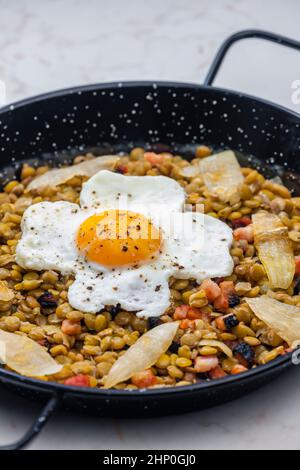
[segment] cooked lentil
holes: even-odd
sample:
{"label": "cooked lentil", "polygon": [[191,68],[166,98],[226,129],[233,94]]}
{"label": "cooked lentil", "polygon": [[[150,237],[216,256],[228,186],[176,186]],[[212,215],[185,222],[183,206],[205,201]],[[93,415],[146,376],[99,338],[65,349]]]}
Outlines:
{"label": "cooked lentil", "polygon": [[[0,329],[27,335],[47,348],[49,352],[63,367],[59,373],[47,378],[60,383],[75,383],[86,377],[86,384],[101,388],[112,365],[143,333],[163,322],[173,320],[175,308],[184,304],[191,309],[190,316],[181,323],[174,342],[150,370],[152,387],[184,386],[200,380],[214,380],[213,371],[217,364],[223,374],[238,374],[252,367],[269,362],[288,350],[287,344],[254,315],[243,297],[254,297],[269,291],[265,270],[258,258],[253,242],[253,234],[248,230],[245,239],[239,235],[234,240],[231,251],[235,266],[233,275],[225,279],[213,279],[216,291],[222,291],[222,283],[231,281],[233,286],[228,296],[228,303],[215,304],[208,292],[195,284],[194,280],[170,280],[172,305],[161,318],[150,317],[147,321],[121,309],[120,305],[109,307],[96,315],[74,311],[67,301],[67,292],[74,278],[52,271],[37,272],[24,270],[15,263],[14,254],[20,235],[20,224],[23,212],[30,205],[38,202],[66,200],[77,204],[82,184],[81,178],[74,178],[60,187],[39,189],[31,193],[25,188],[33,178],[48,171],[48,166],[34,167],[24,163],[19,181],[14,180],[7,183],[0,195],[0,279],[15,293],[11,302],[0,301]],[[266,179],[256,170],[249,168],[241,168],[245,178],[237,196],[226,204],[208,193],[200,176],[190,178],[181,176],[181,169],[188,164],[184,158],[169,153],[161,154],[154,165],[144,158],[144,148],[134,148],[129,154],[121,157],[116,171],[130,175],[164,175],[175,179],[186,189],[188,204],[203,204],[204,212],[222,220],[235,230],[244,230],[251,222],[251,216],[261,208],[277,214],[288,229],[295,256],[300,256],[300,197],[291,197],[290,191],[282,185]],[[294,285],[286,291],[268,293],[284,303],[300,306],[300,275],[296,270]],[[232,350],[234,356],[228,359],[220,349],[209,346],[198,346],[201,339],[214,339],[223,342]],[[202,145],[196,148],[195,160],[204,158],[213,153],[209,147]],[[119,389],[137,389],[139,382],[135,376],[134,380],[115,386]],[[93,158],[92,154],[76,156],[74,164]],[[204,378],[202,371],[208,371]]]}

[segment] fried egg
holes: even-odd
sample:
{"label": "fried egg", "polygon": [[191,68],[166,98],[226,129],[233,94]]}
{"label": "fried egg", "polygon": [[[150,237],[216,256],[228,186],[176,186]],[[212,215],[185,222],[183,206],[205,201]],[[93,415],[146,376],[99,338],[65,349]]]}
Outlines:
{"label": "fried egg", "polygon": [[16,261],[23,269],[51,270],[74,275],[75,279],[68,292],[68,301],[72,307],[84,312],[97,313],[105,307],[119,304],[123,309],[136,312],[140,317],[161,316],[170,304],[169,280],[171,276],[178,279],[195,279],[198,283],[207,278],[229,276],[233,271],[233,262],[229,250],[232,243],[232,231],[226,224],[212,217],[196,212],[183,212],[185,197],[184,189],[173,179],[162,176],[126,176],[104,170],[91,177],[83,186],[80,197],[80,205],[67,202],[43,202],[32,205],[24,213],[21,226],[22,236],[16,248]]}

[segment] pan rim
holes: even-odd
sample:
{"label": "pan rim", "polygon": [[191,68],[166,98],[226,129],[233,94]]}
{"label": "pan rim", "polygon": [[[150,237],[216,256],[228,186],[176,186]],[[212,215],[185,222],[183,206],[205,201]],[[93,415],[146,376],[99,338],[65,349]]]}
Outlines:
{"label": "pan rim", "polygon": [[117,89],[143,87],[166,88],[170,87],[177,88],[185,88],[198,89],[210,91],[216,91],[221,94],[232,95],[238,98],[244,98],[256,101],[258,103],[275,108],[300,120],[300,110],[299,113],[282,105],[263,98],[239,91],[233,89],[211,86],[190,82],[159,80],[121,80],[119,81],[94,83],[63,88],[35,95],[19,100],[11,102],[0,108],[0,116],[7,112],[13,112],[14,110],[33,103],[44,101],[50,98],[63,97],[67,95],[71,95],[84,92],[102,90],[114,88]]}
{"label": "pan rim", "polygon": [[[237,375],[232,375],[207,382],[201,382],[185,386],[135,390],[118,390],[91,388],[85,387],[68,386],[54,382],[46,382],[38,379],[22,376],[14,372],[3,369],[0,369],[0,382],[9,382],[15,385],[33,387],[43,392],[48,392],[54,394],[66,394],[71,393],[79,396],[83,394],[90,397],[94,396],[105,398],[140,398],[143,396],[154,397],[183,394],[203,390],[209,391],[227,385],[245,382],[252,377],[257,377],[274,369],[283,369],[292,365],[291,359],[293,351],[264,365],[259,366]],[[294,117],[300,121],[300,114],[281,105],[268,100],[235,90],[219,87],[202,85],[197,83],[176,81],[158,80],[141,80],[121,81],[88,84],[69,87],[43,93],[10,103],[0,108],[0,116],[31,104],[48,100],[84,92],[111,89],[152,87],[157,88],[187,88],[211,91],[215,91],[221,95],[234,96],[240,99],[244,98],[280,111],[287,115]]]}

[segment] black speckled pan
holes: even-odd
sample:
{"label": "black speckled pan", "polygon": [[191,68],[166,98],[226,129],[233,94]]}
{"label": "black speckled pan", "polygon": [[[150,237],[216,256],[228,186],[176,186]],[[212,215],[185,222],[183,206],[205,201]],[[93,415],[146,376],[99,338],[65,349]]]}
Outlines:
{"label": "black speckled pan", "polygon": [[[138,145],[156,150],[171,149],[190,156],[194,146],[202,142],[217,148],[230,148],[247,157],[255,167],[261,166],[266,173],[279,175],[291,189],[298,190],[299,186],[300,122],[300,115],[269,102],[236,92],[212,87],[212,82],[229,47],[239,39],[255,37],[271,41],[300,50],[300,43],[273,34],[260,31],[245,31],[231,36],[219,50],[203,86],[183,83],[157,82],[132,82],[90,85],[59,91],[28,99],[6,107],[0,111],[0,151],[3,182],[15,174],[23,160],[51,160],[55,163],[66,160],[76,153],[91,150],[99,154],[130,149]],[[46,405],[32,427],[21,440],[3,448],[14,449],[23,447],[38,433],[57,406],[107,416],[143,417],[185,412],[215,405],[230,400],[247,393],[266,383],[281,373],[291,365],[291,355],[289,354],[237,376],[230,376],[207,383],[201,383],[183,387],[135,391],[125,391],[78,388],[22,377],[15,373],[0,369],[0,382],[17,393],[33,400],[45,401]]]}

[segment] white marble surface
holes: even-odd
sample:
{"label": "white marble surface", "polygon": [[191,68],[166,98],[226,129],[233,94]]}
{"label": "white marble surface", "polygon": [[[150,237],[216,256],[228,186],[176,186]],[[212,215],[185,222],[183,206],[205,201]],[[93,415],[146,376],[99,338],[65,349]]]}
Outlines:
{"label": "white marble surface", "polygon": [[[227,35],[244,28],[263,28],[300,39],[299,25],[300,5],[298,0],[190,0],[0,0],[0,80],[6,81],[8,102],[53,89],[85,83],[131,79],[165,79],[201,82],[218,46]],[[140,421],[100,419],[58,412],[30,448],[42,449],[173,448],[227,449],[248,448],[300,448],[300,413],[298,403],[300,388],[300,371],[295,368],[272,384],[235,402],[213,409],[183,416]],[[291,103],[291,82],[300,78],[300,63],[297,52],[252,40],[236,46],[228,58],[217,84],[263,96],[299,111],[300,106]],[[40,408],[36,405],[26,402],[0,389],[0,443],[9,442],[21,434]]]}

